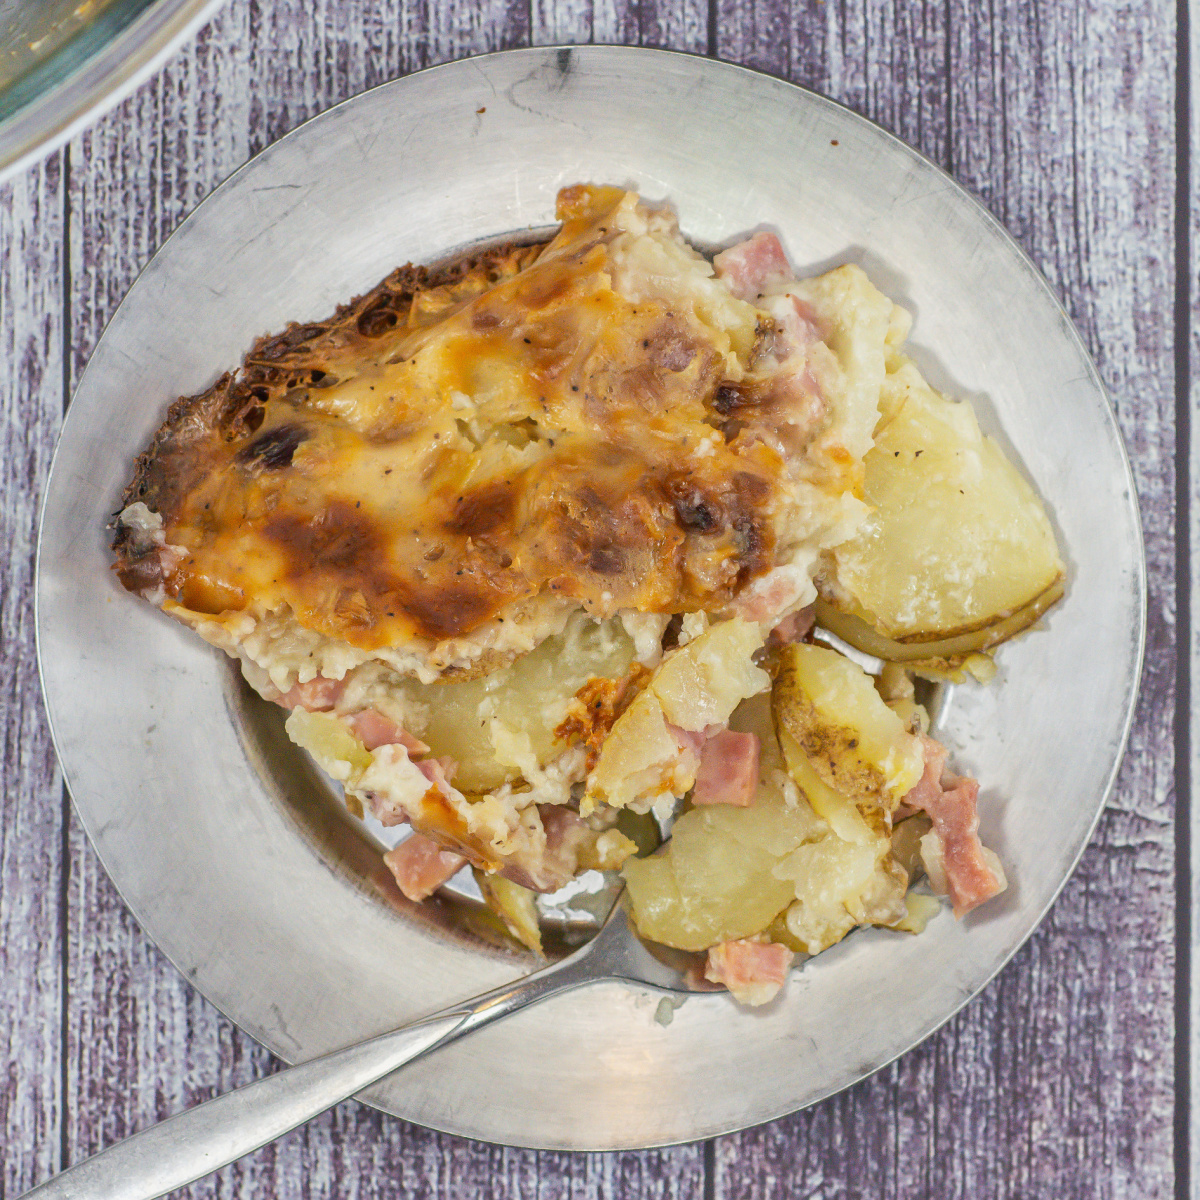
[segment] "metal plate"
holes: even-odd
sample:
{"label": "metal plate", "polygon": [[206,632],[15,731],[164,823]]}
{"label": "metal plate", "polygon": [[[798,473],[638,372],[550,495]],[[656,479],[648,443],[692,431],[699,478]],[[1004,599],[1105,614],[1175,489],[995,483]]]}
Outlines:
{"label": "metal plate", "polygon": [[855,935],[797,971],[781,1000],[761,1012],[739,1011],[725,995],[689,998],[666,1029],[653,1020],[658,997],[612,984],[562,997],[431,1057],[372,1091],[369,1102],[425,1126],[508,1144],[565,1149],[644,1147],[716,1135],[784,1114],[855,1082],[923,1039],[983,986],[1034,929],[1079,857],[1112,785],[1131,719],[1144,639],[1144,561],[1132,478],[1107,398],[1076,332],[1036,270],[990,216],[932,164],[875,126],[820,97],[745,69],[665,52],[597,47],[510,52],[435,68],[362,95],[300,127],[233,176],[180,227],[137,281],[97,347],[67,418],[46,498],[39,562],[38,647],[55,739],[77,807],[110,874],[151,937],[222,1012],[287,1060],[305,1059],[504,981],[531,964],[478,942],[397,897],[361,836],[333,813],[319,780],[248,699],[221,655],[120,589],[108,567],[104,522],[171,398],[204,388],[260,334],[324,315],[400,262],[431,260],[464,243],[549,222],[558,186],[583,180],[625,183],[676,203],[685,233],[700,244],[726,242],[763,223],[777,228],[805,271],[856,260],[886,292],[915,312],[915,356],[935,386],[970,399],[1047,498],[1069,564],[1069,594],[1042,627],[1003,649],[993,685],[955,689],[942,727],[956,766],[982,779],[983,834],[1008,866],[1010,891],[961,923],[944,912],[920,938],[873,930]]}

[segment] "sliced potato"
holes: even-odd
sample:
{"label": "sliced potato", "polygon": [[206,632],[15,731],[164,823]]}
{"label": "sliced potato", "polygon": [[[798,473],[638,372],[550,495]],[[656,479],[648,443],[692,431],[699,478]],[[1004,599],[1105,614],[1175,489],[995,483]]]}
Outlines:
{"label": "sliced potato", "polygon": [[683,795],[694,780],[695,763],[688,764],[681,759],[679,743],[669,729],[659,699],[648,689],[640,693],[625,712],[618,718],[603,745],[595,767],[589,777],[580,810],[584,817],[601,804],[616,808],[630,807],[645,813],[662,795]]}
{"label": "sliced potato", "polygon": [[[849,484],[861,473],[859,461],[870,447],[872,430],[877,419],[879,393],[890,348],[902,341],[911,322],[909,316],[878,290],[858,265],[848,264],[789,286],[789,291],[811,306],[828,331],[823,344],[813,348],[811,365],[823,385],[822,391],[833,410],[830,426],[851,457],[851,463],[835,453],[827,437],[820,437],[813,456],[818,463],[824,458]],[[824,361],[826,348],[836,364],[836,373],[831,379]]]}
{"label": "sliced potato", "polygon": [[538,954],[542,953],[541,935],[535,899],[535,893],[497,874],[487,873],[476,869],[472,872],[488,906],[500,919],[510,934],[520,942]]}
{"label": "sliced potato", "polygon": [[766,689],[770,681],[768,675],[754,664],[752,656],[764,643],[757,624],[736,617],[712,626],[666,658],[650,679],[648,686],[660,701],[666,720],[686,730],[700,732],[708,725],[725,723],[737,705],[744,699]]}
{"label": "sliced potato", "polygon": [[[789,770],[803,791],[808,774],[813,773],[834,793],[849,799],[872,824],[872,813],[890,814],[903,796],[919,781],[925,767],[919,739],[906,730],[903,720],[882,700],[871,677],[859,666],[830,648],[796,643],[781,649],[771,698]],[[813,806],[832,823],[833,801],[809,783]],[[792,744],[799,750],[807,765],[788,752]],[[850,838],[847,831],[835,826],[840,836]]]}
{"label": "sliced potato", "polygon": [[885,829],[884,813],[882,807],[873,803],[864,804],[862,812],[854,800],[832,788],[820,777],[802,748],[786,729],[780,728],[779,737],[788,773],[815,812],[827,822],[837,837],[848,843],[873,845],[877,844]]}
{"label": "sliced potato", "polygon": [[[1050,523],[1038,497],[993,440],[982,435],[969,404],[950,401],[930,389],[911,362],[899,357],[881,392],[881,417],[872,450],[866,455],[865,499],[873,511],[857,534],[831,551],[831,569],[820,584],[826,618],[830,609],[857,618],[877,634],[873,649],[861,644],[854,627],[829,628],[857,648],[898,661],[945,659],[953,669],[967,656],[1016,633],[1035,620],[1061,593],[1063,567]],[[895,645],[922,647],[909,658],[899,659]]]}
{"label": "sliced potato", "polygon": [[726,940],[749,937],[766,928],[794,896],[792,884],[771,874],[778,859],[767,846],[770,832],[764,827],[774,822],[783,844],[796,844],[810,828],[812,814],[803,810],[793,814],[781,803],[768,816],[756,806],[743,810],[724,805],[695,809],[679,818],[664,849],[650,858],[628,860],[623,867],[636,926],[642,935],[680,949],[699,951]]}
{"label": "sliced potato", "polygon": [[328,774],[343,783],[354,783],[371,764],[372,757],[363,744],[340,719],[329,713],[308,711],[298,707],[291,712],[285,723],[285,730],[293,742],[310,753]]}
{"label": "sliced potato", "polygon": [[[793,790],[789,798],[785,775],[771,764],[771,757],[764,753],[755,803],[746,808],[722,805],[692,809],[675,822],[670,841],[653,857],[627,861],[623,867],[636,925],[643,935],[680,949],[701,950],[725,940],[747,937],[762,931],[785,908],[794,895],[792,884],[775,876],[774,866],[796,846],[827,833],[829,828]],[[730,723],[744,726],[746,710],[756,707],[756,701],[748,701]],[[774,741],[767,714],[763,737]]]}
{"label": "sliced potato", "polygon": [[990,626],[955,636],[927,641],[902,642],[886,637],[861,618],[839,609],[820,596],[814,604],[817,624],[859,651],[887,662],[900,664],[922,673],[948,677],[959,683],[963,680],[962,669],[973,658],[986,658],[985,652],[1030,627],[1063,596],[1064,586],[1061,578],[1020,610]]}
{"label": "sliced potato", "polygon": [[[851,929],[867,920],[867,908],[863,896],[876,890],[876,877],[883,857],[876,846],[849,843],[833,836],[816,842],[798,846],[776,869],[776,874],[790,883],[795,900],[786,911],[784,921],[796,944],[806,953],[816,954],[839,941]],[[905,886],[898,885],[898,899],[902,902]]]}
{"label": "sliced potato", "polygon": [[752,656],[764,640],[756,624],[735,618],[712,626],[664,659],[626,711],[615,721],[589,777],[581,809],[585,815],[600,804],[644,812],[663,795],[682,796],[693,784],[697,760],[683,751],[670,726],[697,733],[709,725],[726,723],[740,701],[769,687],[770,677],[753,662]]}
{"label": "sliced potato", "polygon": [[769,696],[757,696],[744,701],[730,718],[730,727],[759,735],[762,743],[759,784],[754,801],[747,809],[722,805],[692,809],[676,821],[670,842],[653,857],[627,861],[624,867],[635,924],[644,936],[687,950],[701,950],[721,941],[767,932],[771,940],[813,953],[833,943],[856,925],[866,923],[893,924],[907,914],[902,900],[909,879],[903,866],[894,859],[887,834],[867,826],[848,797],[840,797],[812,772],[813,790],[836,797],[838,812],[846,815],[850,837],[844,838],[816,811],[788,775],[773,727]]}
{"label": "sliced potato", "polygon": [[573,616],[563,633],[546,639],[536,649],[489,675],[464,681],[423,685],[407,679],[398,685],[415,704],[429,713],[420,735],[434,756],[449,756],[459,764],[454,786],[465,792],[484,793],[546,764],[566,747],[554,734],[576,692],[593,677],[619,678],[627,672],[634,658],[634,644],[619,620],[597,622],[583,614]]}

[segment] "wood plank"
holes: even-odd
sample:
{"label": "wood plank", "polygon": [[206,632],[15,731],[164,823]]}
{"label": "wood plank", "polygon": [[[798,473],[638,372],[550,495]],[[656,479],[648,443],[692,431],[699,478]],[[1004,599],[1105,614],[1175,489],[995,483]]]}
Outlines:
{"label": "wood plank", "polygon": [[[869,1081],[795,1118],[717,1143],[715,1195],[818,1194],[825,1200],[869,1194],[889,1197],[1166,1196],[1172,1192],[1173,892],[1172,782],[1174,501],[1171,338],[1173,207],[1173,14],[1144,2],[1115,16],[1106,6],[1015,2],[935,5],[793,5],[790,11],[761,0],[721,0],[718,51],[816,85],[898,132],[948,167],[1007,223],[1067,302],[1112,390],[1134,462],[1143,507],[1151,583],[1149,659],[1134,735],[1116,795],[1081,866],[1043,927],[990,988],[928,1043]],[[888,39],[888,21],[910,21]]]}
{"label": "wood plank", "polygon": [[651,46],[702,54],[708,51],[708,6],[705,0],[645,0],[637,4],[625,0],[533,0],[530,33],[531,44],[540,46],[589,43]]}
{"label": "wood plank", "polygon": [[[413,8],[369,2],[311,5],[291,0],[259,5],[237,1],[133,98],[74,143],[70,200],[73,259],[70,284],[75,332],[72,374],[76,378],[108,318],[141,266],[192,207],[247,156],[331,103],[402,71],[527,38],[520,5]],[[260,1076],[274,1061],[191,990],[135,926],[73,818],[71,832],[70,932],[68,1038],[70,1115],[67,1158],[72,1162],[188,1104]],[[481,1197],[530,1193],[548,1198],[623,1195],[685,1197],[702,1191],[703,1158],[698,1147],[647,1155],[560,1155],[499,1149],[431,1133],[348,1103],[278,1143],[182,1193],[189,1196],[298,1197],[372,1195],[381,1178],[388,1178],[398,1196]]]}
{"label": "wood plank", "polygon": [[[1180,413],[1187,403],[1190,436],[1187,486],[1189,523],[1190,695],[1194,698],[1200,679],[1200,585],[1196,564],[1200,563],[1200,502],[1196,494],[1200,471],[1200,191],[1200,61],[1200,17],[1193,4],[1189,9],[1186,33],[1187,91],[1183,99],[1188,135],[1188,172],[1184,182],[1189,203],[1186,215],[1187,258],[1179,301],[1188,306],[1177,314],[1189,321],[1190,341],[1180,347],[1183,370],[1179,383],[1188,389],[1187,401],[1180,395]],[[1189,1146],[1190,1196],[1200,1198],[1200,1015],[1196,1011],[1196,997],[1200,995],[1200,794],[1196,788],[1200,777],[1200,717],[1193,702],[1188,705],[1188,727],[1190,802],[1190,970],[1188,982],[1189,1063],[1187,1128]]]}
{"label": "wood plank", "polygon": [[[1091,1196],[1167,1196],[1173,1193],[1174,907],[1175,506],[1174,343],[1171,321],[1147,317],[1172,310],[1173,292],[1175,14],[1162,5],[1141,2],[1119,15],[1103,3],[1038,8],[1007,2],[992,21],[963,3],[950,75],[955,84],[952,170],[998,212],[1038,263],[1072,314],[1112,395],[1133,464],[1143,520],[1150,594],[1146,668],[1129,749],[1113,798],[1080,869],[1027,954],[1028,965],[1001,977],[994,1021],[965,1021],[963,1034],[997,1038],[1008,1059],[996,1076],[1010,1100],[990,1103],[1000,1144],[1009,1148],[994,1168],[1013,1196],[1080,1189],[1083,1169]],[[972,1137],[960,1125],[961,1154],[969,1152]]]}
{"label": "wood plank", "polygon": [[8,556],[0,580],[0,720],[3,724],[3,765],[0,771],[0,1035],[0,1145],[16,1151],[0,1153],[0,1196],[18,1194],[57,1170],[61,1143],[60,1021],[62,982],[60,939],[63,795],[42,705],[34,651],[33,570],[38,505],[62,411],[62,333],[60,319],[63,215],[62,156],[58,154],[0,187],[0,497],[0,541]]}

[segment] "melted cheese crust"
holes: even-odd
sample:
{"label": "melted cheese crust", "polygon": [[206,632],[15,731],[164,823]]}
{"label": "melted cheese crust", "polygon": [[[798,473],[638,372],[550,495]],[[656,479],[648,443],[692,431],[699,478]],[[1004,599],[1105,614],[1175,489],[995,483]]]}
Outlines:
{"label": "melted cheese crust", "polygon": [[[303,385],[265,392],[251,428],[214,427],[191,439],[171,505],[160,505],[170,560],[161,582],[164,607],[231,651],[267,620],[339,648],[346,669],[373,656],[428,679],[455,663],[510,657],[503,624],[532,622],[553,633],[577,607],[596,615],[730,611],[740,593],[780,563],[792,563],[806,585],[819,549],[846,536],[861,518],[861,456],[870,443],[877,390],[853,382],[853,345],[838,347],[838,311],[849,331],[871,323],[869,357],[879,357],[892,308],[874,289],[848,286],[828,304],[830,337],[781,355],[770,308],[738,299],[679,235],[673,217],[615,188],[574,187],[559,194],[560,233],[539,253],[528,251],[514,275],[417,292],[405,319],[368,342],[329,338]],[[779,394],[795,409],[798,379],[804,416],[779,417]]]}

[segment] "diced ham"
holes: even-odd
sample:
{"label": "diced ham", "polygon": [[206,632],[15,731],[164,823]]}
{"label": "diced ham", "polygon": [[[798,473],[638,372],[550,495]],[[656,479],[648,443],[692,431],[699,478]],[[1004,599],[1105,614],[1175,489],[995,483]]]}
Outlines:
{"label": "diced ham", "polygon": [[[938,882],[936,876],[942,874],[956,915],[960,917],[1004,890],[1007,885],[1003,870],[995,854],[983,847],[978,835],[979,820],[977,808],[978,781],[944,774],[946,751],[934,738],[922,737],[926,769],[921,780],[902,800],[905,810],[922,810],[931,818],[933,830],[922,839],[924,857],[932,882]],[[932,855],[926,854],[925,842],[933,838]]]}
{"label": "diced ham", "polygon": [[350,727],[368,751],[374,750],[383,745],[392,744],[403,745],[411,755],[429,752],[429,747],[409,733],[400,725],[373,708],[369,708],[353,714],[348,720]]}
{"label": "diced ham", "polygon": [[778,943],[749,940],[725,941],[709,949],[705,977],[708,981],[725,985],[740,1002],[754,1006],[765,1004],[776,996],[785,982],[793,957],[792,950]]}
{"label": "diced ham", "polygon": [[674,738],[679,748],[679,757],[674,773],[675,786],[681,789],[675,793],[680,794],[693,786],[702,763],[706,745],[725,731],[726,727],[721,724],[713,724],[700,731],[691,731],[667,722],[667,728]]}
{"label": "diced ham", "polygon": [[345,681],[330,679],[318,674],[312,679],[303,683],[298,683],[286,692],[275,697],[275,702],[289,709],[301,707],[309,711],[327,711],[332,709],[345,688]]}
{"label": "diced ham", "polygon": [[700,761],[692,796],[694,805],[730,804],[739,807],[748,807],[753,803],[757,789],[760,752],[759,738],[755,734],[737,732],[726,729],[705,741],[700,756]]}
{"label": "diced ham", "polygon": [[[668,722],[667,728],[678,744],[681,754],[695,757],[697,766],[708,734],[707,730],[701,731],[690,731]],[[715,732],[718,727],[713,727]]]}
{"label": "diced ham", "polygon": [[383,860],[392,873],[402,893],[409,899],[415,901],[424,900],[465,865],[467,860],[460,855],[444,850],[434,841],[418,833],[415,833],[383,856]]}
{"label": "diced ham", "polygon": [[758,232],[745,241],[717,254],[714,258],[713,263],[717,277],[723,280],[735,296],[746,301],[754,300],[774,283],[793,278],[793,272],[779,239],[773,232]]}
{"label": "diced ham", "polygon": [[825,323],[811,304],[799,297],[790,296],[795,317],[788,321],[789,333],[805,345],[809,345],[824,338],[828,331]]}
{"label": "diced ham", "polygon": [[812,628],[815,621],[815,606],[809,605],[794,612],[783,618],[771,631],[770,642],[774,645],[785,645],[802,641]]}
{"label": "diced ham", "polygon": [[814,308],[806,301],[789,293],[772,300],[768,310],[775,319],[777,328],[774,349],[775,355],[781,360],[789,355],[805,352],[828,333],[828,328]]}
{"label": "diced ham", "polygon": [[432,786],[436,787],[448,796],[452,792],[451,782],[458,769],[458,764],[454,759],[446,757],[424,759],[414,764],[417,768],[429,781]]}
{"label": "diced ham", "polygon": [[775,568],[751,582],[740,594],[733,606],[735,612],[745,620],[758,622],[775,621],[779,614],[793,607],[804,594],[812,595],[812,586],[807,573],[804,569],[790,564]]}
{"label": "diced ham", "polygon": [[922,736],[922,747],[924,759],[924,771],[921,779],[902,799],[894,815],[896,821],[917,811],[928,811],[929,806],[936,806],[942,792],[941,782],[948,753],[944,746],[932,737]]}

